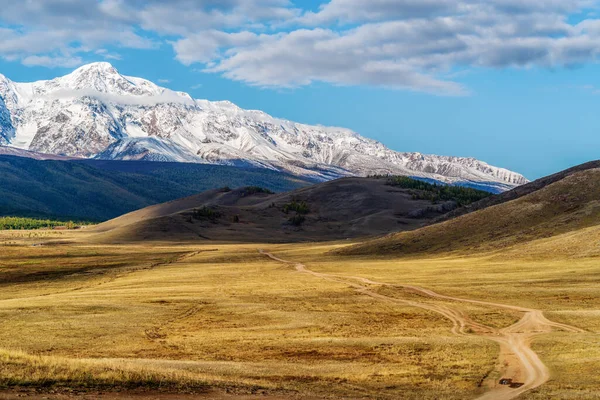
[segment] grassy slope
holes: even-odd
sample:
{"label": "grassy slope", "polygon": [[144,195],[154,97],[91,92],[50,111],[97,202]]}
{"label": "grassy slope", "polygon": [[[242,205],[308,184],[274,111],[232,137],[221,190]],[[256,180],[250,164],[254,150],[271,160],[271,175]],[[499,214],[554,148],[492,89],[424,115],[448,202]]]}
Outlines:
{"label": "grassy slope", "polygon": [[0,156],[0,215],[24,216],[65,217],[98,220],[106,220],[136,209],[190,195],[208,189],[227,185],[234,186],[252,184],[261,185],[274,190],[289,190],[309,183],[284,174],[279,174],[272,171],[244,169],[229,167],[157,163],[153,166],[142,164],[118,162],[114,165],[106,162],[97,165],[89,162],[55,161],[41,161],[18,157]]}
{"label": "grassy slope", "polygon": [[452,251],[461,251],[465,252],[498,249],[533,240],[552,236],[600,224],[600,169],[591,169],[575,173],[532,193],[512,201],[494,206],[441,223],[410,232],[395,234],[342,251],[348,255],[370,254],[377,255],[395,254],[436,253]]}

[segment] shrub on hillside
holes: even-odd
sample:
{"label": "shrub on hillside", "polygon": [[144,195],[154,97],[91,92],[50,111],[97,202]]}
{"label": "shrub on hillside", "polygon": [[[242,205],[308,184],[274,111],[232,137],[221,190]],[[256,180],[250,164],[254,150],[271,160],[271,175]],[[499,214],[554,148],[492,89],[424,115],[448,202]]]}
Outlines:
{"label": "shrub on hillside", "polygon": [[208,220],[213,222],[220,218],[223,214],[217,210],[209,208],[210,207],[202,206],[204,207],[198,209],[194,209],[192,215],[194,219],[201,220]]}
{"label": "shrub on hillside", "polygon": [[[484,191],[466,187],[440,184],[434,184],[403,176],[386,176],[386,184],[390,186],[398,187],[412,190],[412,198],[415,200],[428,200],[434,203],[442,201],[454,201],[460,206],[467,205],[492,195],[491,193]],[[382,178],[382,176],[373,176],[377,178]]]}
{"label": "shrub on hillside", "polygon": [[300,214],[295,214],[294,216],[290,217],[288,221],[293,225],[296,226],[300,226],[304,223],[306,219],[304,215]]}
{"label": "shrub on hillside", "polygon": [[295,212],[299,214],[304,215],[310,213],[310,209],[308,205],[305,201],[297,201],[295,200],[289,203],[288,203],[283,206],[283,212],[287,214],[290,212]]}
{"label": "shrub on hillside", "polygon": [[243,196],[250,196],[256,194],[274,194],[274,192],[268,189],[262,187],[256,186],[250,186],[243,189]]}

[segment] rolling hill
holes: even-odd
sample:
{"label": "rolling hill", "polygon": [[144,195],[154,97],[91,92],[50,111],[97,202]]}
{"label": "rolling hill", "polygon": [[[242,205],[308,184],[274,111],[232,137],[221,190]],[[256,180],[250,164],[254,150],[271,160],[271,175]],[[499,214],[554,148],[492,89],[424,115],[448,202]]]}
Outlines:
{"label": "rolling hill", "polygon": [[[504,194],[495,196],[473,204],[465,210],[457,210],[448,215],[470,212],[452,219],[411,232],[398,233],[341,250],[341,254],[352,255],[406,255],[422,253],[465,252],[495,250],[531,242],[537,240],[582,232],[586,229],[595,229],[600,223],[600,162],[591,162],[551,176]],[[588,244],[597,247],[597,242]]]}
{"label": "rolling hill", "polygon": [[[447,198],[433,204],[429,191],[413,188],[418,187],[434,188],[426,183],[403,177],[414,185],[405,187],[391,185],[388,178],[343,178],[280,194],[268,193],[256,187],[214,190],[171,202],[146,208],[101,224],[95,230],[100,233],[98,240],[119,242],[124,241],[154,240],[177,241],[211,240],[245,242],[282,242],[334,240],[379,235],[392,231],[416,229],[429,223],[435,218],[457,207],[457,200]],[[489,194],[465,188],[452,188],[463,193],[476,193],[485,197]]]}
{"label": "rolling hill", "polygon": [[103,221],[143,207],[179,198],[224,185],[239,186],[245,184],[260,185],[275,191],[285,191],[312,184],[307,180],[270,170],[196,164],[148,162],[85,160],[39,160],[31,158],[0,155],[0,215],[83,219],[88,220]]}

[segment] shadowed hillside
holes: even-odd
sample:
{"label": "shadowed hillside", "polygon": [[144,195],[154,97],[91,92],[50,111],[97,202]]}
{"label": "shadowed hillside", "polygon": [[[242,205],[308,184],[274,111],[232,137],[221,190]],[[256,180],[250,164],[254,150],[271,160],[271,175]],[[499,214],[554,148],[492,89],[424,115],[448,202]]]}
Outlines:
{"label": "shadowed hillside", "polygon": [[[393,186],[387,178],[345,178],[279,194],[268,193],[253,186],[234,190],[223,189],[210,191],[179,200],[151,207],[128,214],[98,226],[96,230],[102,233],[98,240],[113,241],[159,240],[194,240],[205,239],[227,241],[271,242],[333,240],[379,235],[392,231],[412,230],[428,224],[431,220],[457,207],[458,202],[450,197],[438,198],[439,187],[408,179],[420,188]],[[459,193],[467,192],[472,193],[472,189],[458,188]]]}
{"label": "shadowed hillside", "polygon": [[[600,168],[593,168],[594,164],[588,164],[536,182],[529,187],[514,190],[531,193],[508,193],[507,197],[513,196],[517,199],[499,204],[411,232],[399,233],[342,250],[341,254],[354,255],[372,255],[430,253],[438,253],[452,251],[476,251],[491,250],[525,243],[537,239],[548,238],[600,224]],[[502,199],[501,195],[483,201],[492,203]]]}
{"label": "shadowed hillside", "polygon": [[86,160],[82,161],[37,160],[29,158],[0,155],[0,215],[67,218],[103,221],[143,207],[179,198],[224,185],[237,186],[245,184],[264,186],[274,191],[285,191],[308,185],[312,182],[293,176],[269,170],[195,164],[161,163]]}

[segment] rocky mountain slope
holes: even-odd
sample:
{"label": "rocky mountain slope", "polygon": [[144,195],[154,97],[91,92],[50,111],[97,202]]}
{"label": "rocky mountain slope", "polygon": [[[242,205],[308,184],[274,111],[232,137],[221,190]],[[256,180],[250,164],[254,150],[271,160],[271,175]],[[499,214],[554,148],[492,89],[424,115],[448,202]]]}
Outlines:
{"label": "rocky mountain slope", "polygon": [[502,191],[528,182],[523,176],[505,169],[494,167],[475,159],[394,152],[378,142],[363,137],[347,129],[305,125],[271,117],[263,112],[244,110],[229,102],[214,102],[193,99],[187,94],[160,87],[146,80],[122,75],[108,63],[94,63],[79,68],[68,75],[51,80],[28,83],[15,83],[0,74],[0,144],[45,153],[77,157],[124,160],[170,161],[255,166],[284,171],[325,180],[347,175],[397,174],[428,178],[449,183],[478,184],[496,191]]}

